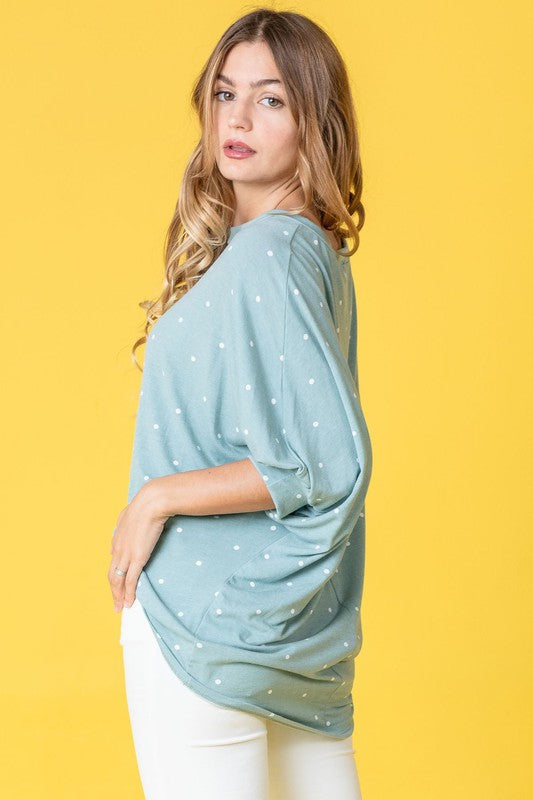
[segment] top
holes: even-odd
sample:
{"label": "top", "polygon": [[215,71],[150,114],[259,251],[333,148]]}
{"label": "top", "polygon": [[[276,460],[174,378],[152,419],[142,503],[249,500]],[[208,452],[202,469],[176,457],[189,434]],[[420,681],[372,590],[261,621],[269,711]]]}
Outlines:
{"label": "top", "polygon": [[332,248],[323,229],[305,217],[275,208],[229,230],[227,245],[194,286],[160,316],[148,334],[133,446],[128,504],[146,481],[167,474],[200,469],[249,458],[267,484],[275,507],[267,511],[205,515],[170,516],[138,580],[136,594],[170,668],[187,687],[212,702],[336,738],[349,737],[354,731],[352,691],[355,659],[362,645],[361,612],[365,533],[364,502],[371,473],[372,449],[358,394],[356,300],[349,259]]}

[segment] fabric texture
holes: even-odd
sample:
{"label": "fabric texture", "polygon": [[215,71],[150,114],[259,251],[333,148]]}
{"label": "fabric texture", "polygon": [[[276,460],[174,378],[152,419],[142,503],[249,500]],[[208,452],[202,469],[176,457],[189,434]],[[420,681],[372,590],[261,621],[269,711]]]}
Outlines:
{"label": "fabric texture", "polygon": [[193,470],[249,458],[267,485],[274,501],[272,510],[237,514],[171,516],[140,576],[136,592],[167,662],[183,684],[210,701],[337,738],[347,738],[354,730],[352,691],[356,657],[362,646],[361,606],[365,545],[364,503],[372,469],[372,449],[358,390],[356,297],[349,259],[332,248],[323,230],[305,217],[275,209],[230,229],[226,248],[192,288],[159,318],[148,335],[133,446],[128,502],[148,480],[171,473]]}
{"label": "fabric texture", "polygon": [[352,737],[338,739],[301,729],[245,712],[213,703],[184,685],[171,669],[163,655],[142,607],[137,598],[130,607],[122,610],[121,640],[126,694],[134,747],[145,800],[175,800],[180,797],[198,800],[319,800],[330,797],[340,800],[362,800]]}

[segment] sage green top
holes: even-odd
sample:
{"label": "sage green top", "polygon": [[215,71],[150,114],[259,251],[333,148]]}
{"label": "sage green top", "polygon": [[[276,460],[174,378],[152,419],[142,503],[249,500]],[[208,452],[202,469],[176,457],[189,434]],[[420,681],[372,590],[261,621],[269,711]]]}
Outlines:
{"label": "sage green top", "polygon": [[306,218],[276,208],[229,230],[226,248],[193,287],[158,319],[148,335],[133,447],[128,503],[146,482],[162,475],[200,469],[249,458],[273,495],[273,509],[265,511],[197,516],[182,514],[171,517],[140,576],[136,593],[167,662],[183,684],[212,702],[336,738],[348,737],[354,731],[353,704],[354,659],[362,646],[361,609],[365,548],[364,502],[371,474],[372,450],[358,391],[356,298],[346,244],[336,253],[321,228]]}

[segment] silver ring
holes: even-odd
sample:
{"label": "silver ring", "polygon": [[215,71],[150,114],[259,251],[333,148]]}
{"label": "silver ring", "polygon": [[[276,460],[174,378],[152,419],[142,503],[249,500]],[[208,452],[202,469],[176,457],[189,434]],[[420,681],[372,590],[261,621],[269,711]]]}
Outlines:
{"label": "silver ring", "polygon": [[114,572],[117,574],[122,576],[127,574],[127,571],[124,571],[120,569],[116,568],[115,567]]}

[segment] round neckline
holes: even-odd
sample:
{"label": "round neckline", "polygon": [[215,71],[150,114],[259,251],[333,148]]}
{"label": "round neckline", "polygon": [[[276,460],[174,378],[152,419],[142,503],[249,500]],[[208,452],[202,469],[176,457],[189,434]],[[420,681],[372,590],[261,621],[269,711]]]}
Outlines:
{"label": "round neckline", "polygon": [[345,238],[341,237],[343,245],[339,252],[333,248],[323,229],[313,221],[303,215],[291,213],[284,209],[279,209],[275,208],[267,211],[248,221],[235,226],[230,226],[230,235],[234,232],[270,214],[281,214],[291,218],[297,219],[306,224],[318,233],[332,254],[339,258],[344,256],[347,249],[347,243]]}

